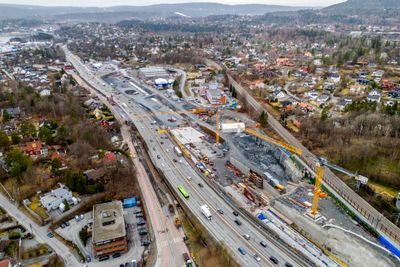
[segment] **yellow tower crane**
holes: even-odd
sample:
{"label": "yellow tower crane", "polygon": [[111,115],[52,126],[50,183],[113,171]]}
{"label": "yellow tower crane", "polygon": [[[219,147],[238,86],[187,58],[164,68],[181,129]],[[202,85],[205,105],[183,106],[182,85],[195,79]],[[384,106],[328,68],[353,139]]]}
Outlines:
{"label": "yellow tower crane", "polygon": [[218,108],[216,111],[216,145],[219,145],[220,143],[220,126],[221,128],[220,123],[220,112]]}
{"label": "yellow tower crane", "polygon": [[320,163],[317,163],[316,166],[316,175],[314,189],[312,205],[311,210],[311,215],[315,217],[318,213],[318,207],[320,196],[321,191],[322,193],[322,187],[321,189],[323,176],[324,174],[324,170],[323,165],[322,167]]}
{"label": "yellow tower crane", "polygon": [[[316,165],[316,175],[314,189],[312,205],[311,210],[311,215],[315,218],[318,213],[318,205],[322,191],[322,182],[324,174],[324,169],[319,162]],[[246,133],[257,137],[261,139],[279,146],[293,153],[298,155],[302,155],[302,150],[299,148],[278,140],[276,140],[265,135],[253,129],[246,128],[244,131]]]}

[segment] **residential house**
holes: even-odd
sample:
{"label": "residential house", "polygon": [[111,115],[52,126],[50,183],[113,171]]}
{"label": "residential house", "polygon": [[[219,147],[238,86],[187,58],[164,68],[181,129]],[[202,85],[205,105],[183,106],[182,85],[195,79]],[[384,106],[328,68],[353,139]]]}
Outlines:
{"label": "residential house", "polygon": [[285,98],[286,96],[281,90],[277,89],[275,90],[274,91],[272,97],[275,99],[279,99],[277,100]]}
{"label": "residential house", "polygon": [[51,96],[49,95],[51,95],[51,91],[49,89],[45,89],[41,91],[39,92],[41,93],[39,93],[41,97]]}
{"label": "residential house", "polygon": [[47,156],[48,152],[48,148],[41,143],[43,142],[38,141],[34,141],[26,144],[25,149],[25,151],[28,155],[32,157],[43,156]]}
{"label": "residential house", "polygon": [[370,91],[367,97],[367,100],[371,102],[380,102],[381,98],[381,94],[380,92],[376,90],[372,90],[371,93]]}
{"label": "residential house", "polygon": [[60,206],[64,201],[65,200],[69,203],[74,203],[72,192],[67,188],[64,185],[60,184],[60,187],[51,191],[40,197],[40,201],[42,205],[49,212],[58,209]]}
{"label": "residential house", "polygon": [[353,102],[353,100],[349,98],[344,98],[340,100],[339,101],[336,106],[336,109],[339,111],[343,111],[345,107]]}
{"label": "residential house", "polygon": [[319,105],[326,104],[328,101],[330,97],[328,94],[323,94],[317,97],[317,102]]}
{"label": "residential house", "polygon": [[21,111],[19,107],[15,107],[17,108],[5,108],[0,110],[0,114],[2,118],[6,113],[10,118],[16,118],[20,117],[21,113]]}
{"label": "residential house", "polygon": [[313,100],[316,100],[318,97],[318,92],[314,91],[309,91],[311,92],[307,92],[306,95],[307,97]]}

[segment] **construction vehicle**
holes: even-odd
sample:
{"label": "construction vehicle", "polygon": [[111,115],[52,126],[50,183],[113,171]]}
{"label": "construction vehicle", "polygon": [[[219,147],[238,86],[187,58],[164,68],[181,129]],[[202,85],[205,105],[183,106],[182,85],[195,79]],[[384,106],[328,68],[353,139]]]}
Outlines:
{"label": "construction vehicle", "polygon": [[322,193],[322,181],[324,173],[324,171],[323,166],[319,163],[317,163],[316,166],[316,176],[315,181],[313,198],[311,210],[311,215],[315,217],[318,213],[318,207],[321,191]]}
{"label": "construction vehicle", "polygon": [[175,218],[175,221],[174,222],[176,227],[179,228],[181,227],[181,220],[179,218]]}

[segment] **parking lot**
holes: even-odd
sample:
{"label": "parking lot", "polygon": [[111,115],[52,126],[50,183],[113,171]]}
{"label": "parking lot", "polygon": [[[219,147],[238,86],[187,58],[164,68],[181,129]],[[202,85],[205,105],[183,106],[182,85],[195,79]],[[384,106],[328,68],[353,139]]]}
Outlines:
{"label": "parking lot", "polygon": [[124,215],[129,245],[129,251],[119,255],[110,255],[110,259],[103,261],[93,258],[93,253],[91,248],[93,239],[89,238],[85,246],[82,242],[79,236],[79,231],[86,225],[90,227],[92,226],[92,213],[89,212],[79,216],[79,220],[77,217],[68,221],[69,225],[67,227],[65,221],[63,227],[58,227],[55,231],[64,238],[71,241],[77,245],[87,259],[86,266],[121,266],[130,263],[135,259],[138,263],[141,258],[146,246],[150,244],[150,240],[147,233],[147,224],[141,216],[142,212],[140,207],[124,208]]}

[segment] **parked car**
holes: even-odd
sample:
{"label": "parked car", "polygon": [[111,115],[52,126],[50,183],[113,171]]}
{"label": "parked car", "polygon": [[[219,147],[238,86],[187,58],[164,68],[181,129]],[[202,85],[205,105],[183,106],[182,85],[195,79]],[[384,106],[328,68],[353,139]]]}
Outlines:
{"label": "parked car", "polygon": [[66,226],[63,222],[60,226],[63,230]]}
{"label": "parked car", "polygon": [[243,255],[246,255],[246,250],[244,248],[240,247],[238,248],[239,252]]}
{"label": "parked car", "polygon": [[49,238],[53,238],[54,236],[54,234],[50,232],[48,232],[47,235]]}
{"label": "parked car", "polygon": [[117,258],[121,256],[121,253],[116,253],[112,255],[113,258]]}
{"label": "parked car", "polygon": [[66,226],[70,226],[70,225],[69,221],[65,221],[64,223]]}
{"label": "parked car", "polygon": [[109,259],[111,257],[108,255],[103,255],[105,256],[100,256],[99,259],[99,261],[105,261]]}
{"label": "parked car", "polygon": [[91,258],[88,254],[86,257],[86,261],[89,262],[91,262]]}

